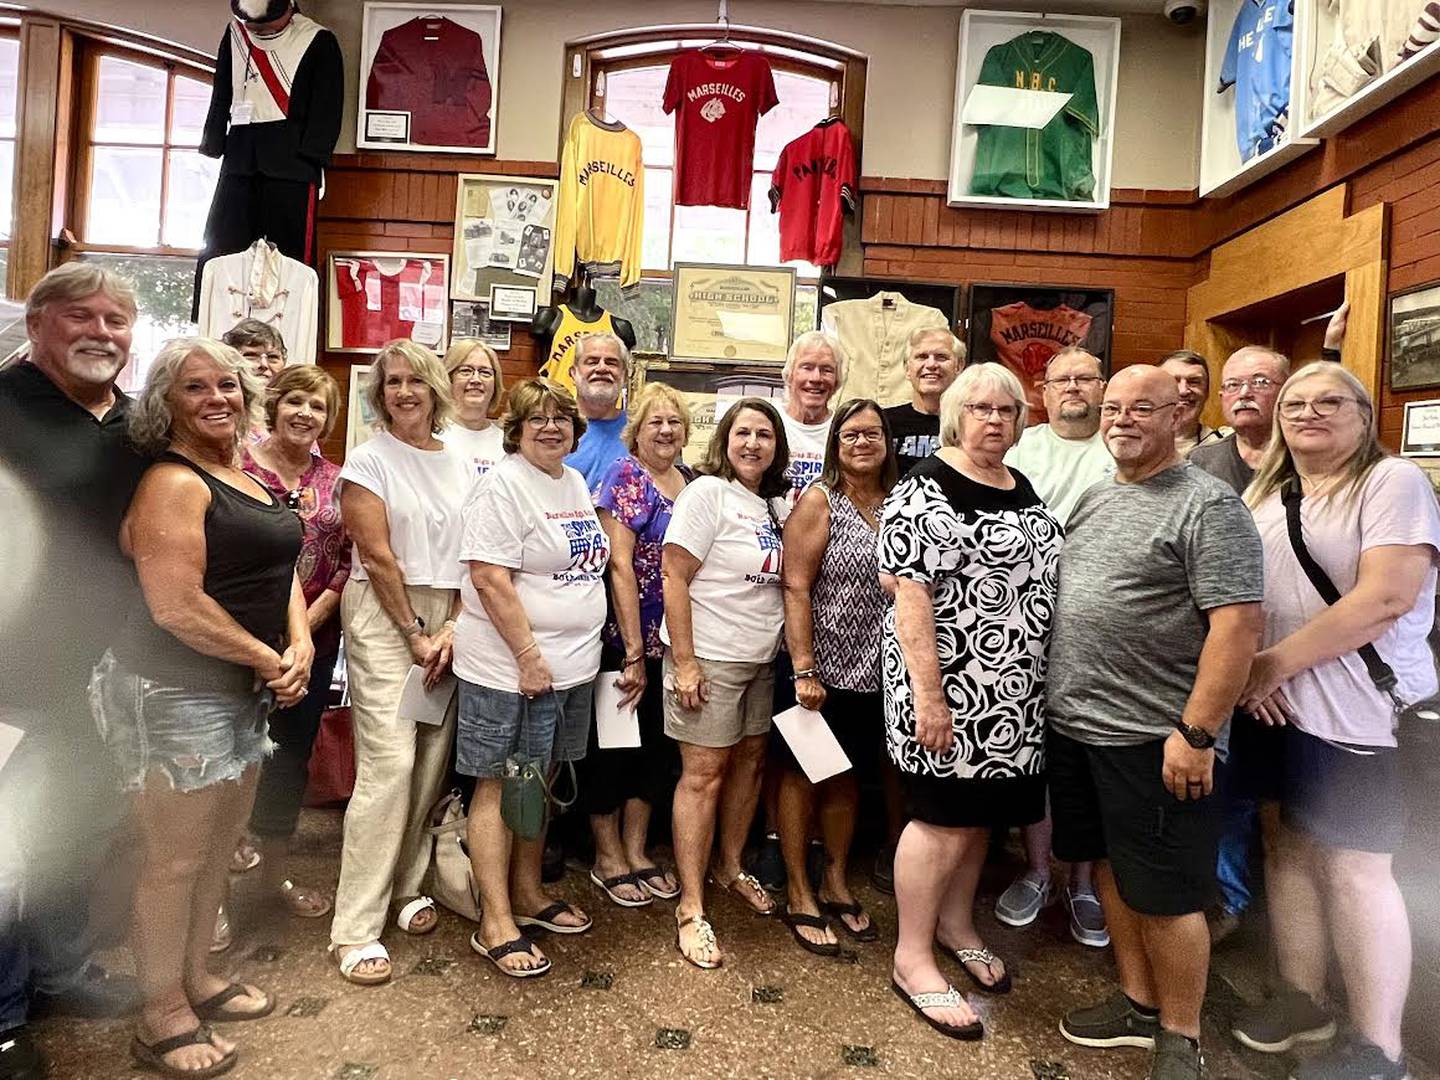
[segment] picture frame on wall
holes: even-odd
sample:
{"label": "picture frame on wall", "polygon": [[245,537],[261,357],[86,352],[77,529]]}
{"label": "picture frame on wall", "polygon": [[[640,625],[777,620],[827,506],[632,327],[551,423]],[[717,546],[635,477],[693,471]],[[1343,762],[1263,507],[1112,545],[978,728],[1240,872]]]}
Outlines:
{"label": "picture frame on wall", "polygon": [[1078,287],[1040,287],[1028,285],[980,284],[970,286],[967,321],[967,363],[994,362],[1003,364],[1015,374],[1026,390],[1030,425],[1048,422],[1041,391],[1047,361],[1060,349],[1077,345],[1100,359],[1102,376],[1109,377],[1114,297],[1113,290]]}
{"label": "picture frame on wall", "polygon": [[448,3],[433,4],[368,0],[363,7],[358,96],[356,144],[359,149],[459,153],[495,154],[499,95],[501,6]]}
{"label": "picture frame on wall", "polygon": [[953,283],[916,281],[882,278],[823,276],[818,285],[817,312],[820,325],[825,326],[824,311],[831,303],[868,299],[881,292],[900,293],[909,303],[935,308],[944,314],[948,324],[952,329],[961,325],[964,315],[962,304],[963,287]]}
{"label": "picture frame on wall", "polygon": [[346,457],[357,447],[373,436],[376,417],[368,399],[369,380],[371,376],[371,364],[358,364],[350,366],[347,400],[346,423]]}
{"label": "picture frame on wall", "polygon": [[1391,391],[1403,391],[1440,387],[1440,282],[1432,282],[1390,296],[1387,323],[1387,348]]}
{"label": "picture frame on wall", "polygon": [[1440,457],[1440,400],[1405,402],[1401,446],[1401,455],[1409,457]]}
{"label": "picture frame on wall", "polygon": [[[492,285],[528,287],[544,298],[552,293],[554,250],[558,197],[558,181],[531,177],[495,174],[459,174],[457,185],[453,255],[454,273],[451,298],[489,303]],[[492,306],[491,318],[502,317]]]}
{"label": "picture frame on wall", "polygon": [[458,301],[451,304],[451,341],[462,339],[476,339],[498,352],[508,351],[512,345],[512,323],[503,321],[492,320],[489,315],[489,304],[482,302]]}
{"label": "picture frame on wall", "polygon": [[794,267],[761,267],[722,264],[680,263],[674,264],[670,338],[672,359],[730,363],[783,364],[793,336],[795,303],[796,273]]}
{"label": "picture frame on wall", "polygon": [[328,254],[326,278],[326,349],[335,353],[376,353],[387,341],[405,337],[441,355],[447,346],[449,271],[449,254],[437,253],[336,251]]}
{"label": "picture frame on wall", "polygon": [[538,309],[536,289],[530,286],[507,285],[496,283],[491,286],[487,307],[490,319],[505,322],[530,322],[534,317]]}

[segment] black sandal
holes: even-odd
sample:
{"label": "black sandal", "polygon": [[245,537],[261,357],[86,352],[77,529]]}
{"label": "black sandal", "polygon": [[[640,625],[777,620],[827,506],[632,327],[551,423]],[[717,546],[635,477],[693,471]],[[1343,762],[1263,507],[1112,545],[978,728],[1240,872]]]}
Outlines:
{"label": "black sandal", "polygon": [[[819,905],[823,912],[834,919],[846,933],[858,942],[873,942],[878,940],[879,932],[873,920],[857,900],[845,903],[835,901],[821,901]],[[871,921],[863,930],[854,930],[845,922],[843,916],[858,918],[863,915]]]}
{"label": "black sandal", "polygon": [[564,913],[577,914],[572,906],[563,901],[556,901],[532,916],[514,915],[513,920],[520,929],[536,928],[558,934],[582,934],[593,928],[593,920],[587,916],[586,921],[579,925],[563,924],[555,921],[557,916]]}
{"label": "black sandal", "polygon": [[680,895],[680,889],[677,884],[673,889],[664,887],[665,873],[660,867],[654,865],[641,868],[633,872],[633,876],[640,885],[656,899],[667,900],[674,899]]}
{"label": "black sandal", "polygon": [[136,1066],[182,1080],[201,1080],[223,1074],[234,1067],[238,1059],[238,1052],[232,1049],[228,1054],[210,1066],[198,1069],[185,1069],[166,1063],[164,1055],[190,1045],[213,1045],[212,1033],[208,1027],[201,1025],[188,1032],[147,1044],[137,1034],[132,1038],[131,1053]]}
{"label": "black sandal", "polygon": [[198,1019],[211,1022],[239,1022],[259,1019],[269,1015],[274,1011],[276,1004],[274,996],[261,991],[265,999],[265,1006],[261,1010],[249,1012],[235,1012],[223,1008],[227,1003],[240,996],[249,996],[250,990],[240,983],[232,983],[220,992],[201,1002],[192,1005],[192,1009]]}
{"label": "black sandal", "polygon": [[829,957],[838,956],[840,947],[838,942],[826,944],[810,941],[799,932],[801,928],[824,930],[829,928],[829,922],[823,917],[792,913],[787,907],[780,914],[781,921],[789,928],[795,941],[804,949],[812,954]]}
{"label": "black sandal", "polygon": [[[524,935],[491,948],[486,948],[480,938],[480,934],[478,930],[469,937],[471,949],[491,962],[501,974],[514,978],[523,979],[541,977],[551,970],[553,963],[548,957],[540,957],[536,955],[532,942]],[[530,968],[511,968],[499,963],[503,958],[511,954],[524,952],[533,959],[542,961],[538,965]]]}
{"label": "black sandal", "polygon": [[993,978],[993,964],[1000,959],[987,947],[960,949],[937,942],[945,952],[949,953],[960,965],[962,969],[979,991],[999,995],[1009,993],[1012,988],[1011,975],[1008,966],[1004,974],[994,984],[987,984],[968,967],[968,963],[978,963],[990,970]]}
{"label": "black sandal", "polygon": [[892,976],[892,989],[925,1023],[938,1032],[948,1037],[965,1041],[975,1041],[983,1038],[983,1023],[978,1020],[963,1026],[949,1025],[926,1014],[925,1008],[948,1007],[957,1007],[963,1000],[960,994],[951,985],[944,991],[911,994],[903,989]]}

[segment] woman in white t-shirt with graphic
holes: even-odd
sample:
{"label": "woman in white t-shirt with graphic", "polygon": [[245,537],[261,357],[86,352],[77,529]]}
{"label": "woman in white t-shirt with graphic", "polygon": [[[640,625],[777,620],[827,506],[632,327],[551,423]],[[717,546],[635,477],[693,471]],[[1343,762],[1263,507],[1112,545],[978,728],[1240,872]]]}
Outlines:
{"label": "woman in white t-shirt with graphic", "polygon": [[555,383],[531,378],[513,388],[502,424],[506,456],[478,483],[464,505],[460,558],[468,567],[461,589],[463,609],[456,632],[454,670],[460,681],[456,768],[476,781],[468,817],[468,848],[484,914],[470,946],[508,977],[525,978],[546,974],[552,964],[523,931],[532,927],[560,934],[579,934],[593,925],[584,911],[544,894],[540,877],[545,833],[529,840],[513,838],[501,815],[501,794],[508,761],[529,762],[550,774],[555,764],[585,757],[606,609],[604,575],[611,550],[580,473],[564,464],[586,426],[572,394]]}
{"label": "woman in white t-shirt with graphic", "polygon": [[[728,410],[715,429],[699,476],[677,497],[662,553],[665,732],[681,744],[682,774],[674,798],[673,835],[681,894],[677,910],[677,946],[686,960],[702,968],[719,967],[723,958],[703,908],[707,863],[711,880],[763,916],[775,914],[777,906],[756,879],[741,870],[741,852],[754,814],[772,711],[773,667],[783,623],[781,580],[782,549],[775,503],[785,493],[788,452],[784,426],[772,403],[760,398],[744,398]],[[718,828],[719,840],[713,863],[710,856]]]}
{"label": "woman in white t-shirt with graphic", "polygon": [[[1430,481],[1416,464],[1390,455],[1378,442],[1375,406],[1363,384],[1336,362],[1309,363],[1285,381],[1277,401],[1278,426],[1245,497],[1255,516],[1265,553],[1264,646],[1256,656],[1240,704],[1268,723],[1286,725],[1280,782],[1281,826],[1265,866],[1268,904],[1281,984],[1269,998],[1238,1013],[1231,1028],[1239,1041],[1259,1051],[1280,1052],[1300,1042],[1324,1042],[1338,1027],[1325,1004],[1329,955],[1337,953],[1350,1015],[1343,1043],[1301,1065],[1295,1077],[1367,1076],[1387,1080],[1406,1076],[1400,1034],[1412,958],[1407,910],[1391,865],[1404,834],[1406,813],[1393,699],[1374,684],[1358,651],[1369,644],[1397,678],[1394,695],[1410,704],[1436,693],[1435,662],[1426,639],[1434,620],[1440,545],[1440,513]],[[1328,605],[1305,570],[1289,533],[1286,504],[1295,494],[1304,548],[1341,596]]]}
{"label": "woman in white t-shirt with graphic", "polygon": [[491,347],[475,339],[458,339],[452,343],[443,361],[450,378],[450,390],[456,406],[456,420],[439,434],[441,441],[472,463],[476,476],[483,476],[500,461],[504,454],[500,425],[491,421],[491,413],[503,399],[503,376],[498,356]]}
{"label": "woman in white t-shirt with graphic", "polygon": [[440,726],[418,725],[397,715],[403,686],[413,665],[421,665],[432,686],[450,667],[454,620],[458,614],[460,507],[473,481],[472,467],[435,437],[453,415],[448,379],[438,357],[406,339],[387,343],[376,356],[367,400],[380,422],[376,435],[350,453],[339,476],[341,513],[354,547],[351,574],[340,599],[358,772],[347,811],[331,941],[345,979],[362,985],[388,981],[391,961],[380,939],[393,898],[398,928],[414,935],[436,928],[436,905],[419,891],[429,860],[425,818],[446,781],[454,723],[450,716]]}

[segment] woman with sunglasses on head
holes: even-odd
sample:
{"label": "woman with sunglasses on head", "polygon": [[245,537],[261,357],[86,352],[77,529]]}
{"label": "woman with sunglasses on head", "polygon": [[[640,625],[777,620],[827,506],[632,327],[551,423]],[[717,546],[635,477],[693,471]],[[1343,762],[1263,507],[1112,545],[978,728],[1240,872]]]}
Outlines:
{"label": "woman with sunglasses on head", "polygon": [[[1306,1059],[1292,1075],[1303,1080],[1405,1077],[1400,1031],[1412,960],[1408,916],[1391,864],[1406,825],[1396,730],[1396,700],[1412,703],[1436,693],[1435,663],[1426,639],[1434,620],[1440,544],[1440,514],[1431,484],[1418,466],[1389,454],[1378,442],[1375,405],[1361,382],[1336,362],[1309,363],[1286,380],[1278,396],[1278,426],[1245,497],[1253,512],[1265,551],[1265,632],[1240,703],[1263,721],[1286,727],[1279,836],[1265,882],[1281,985],[1268,999],[1237,1014],[1232,1033],[1251,1049],[1280,1053],[1299,1043],[1328,1041],[1337,1030],[1324,985],[1332,948],[1339,958],[1352,1033],[1327,1053]],[[1305,570],[1289,529],[1287,499],[1298,507],[1301,544],[1341,596],[1329,605]],[[1395,674],[1394,697],[1376,687],[1358,650],[1369,645]]]}

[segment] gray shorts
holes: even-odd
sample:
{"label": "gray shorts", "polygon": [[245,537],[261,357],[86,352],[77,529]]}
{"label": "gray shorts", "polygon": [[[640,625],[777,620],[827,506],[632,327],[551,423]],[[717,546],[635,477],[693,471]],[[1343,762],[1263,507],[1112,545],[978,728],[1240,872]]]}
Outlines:
{"label": "gray shorts", "polygon": [[667,648],[663,663],[665,733],[678,742],[713,748],[728,748],[751,736],[766,734],[770,729],[773,709],[774,661],[761,663],[718,661],[696,658],[709,696],[696,711],[683,708],[674,687],[674,666],[672,652]]}
{"label": "gray shorts", "polygon": [[585,757],[593,709],[592,700],[594,680],[563,690],[557,690],[530,700],[520,693],[491,689],[460,679],[456,742],[456,770],[462,775],[497,779],[504,775],[506,761],[511,758],[536,762],[544,770],[553,762],[579,761]]}
{"label": "gray shorts", "polygon": [[92,714],[101,738],[116,761],[123,791],[142,791],[152,770],[161,769],[177,792],[191,792],[225,781],[238,780],[246,770],[261,763],[272,751],[267,719],[275,703],[271,690],[241,693],[166,686],[120,668],[108,650],[93,671],[89,690]]}

